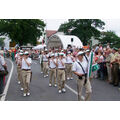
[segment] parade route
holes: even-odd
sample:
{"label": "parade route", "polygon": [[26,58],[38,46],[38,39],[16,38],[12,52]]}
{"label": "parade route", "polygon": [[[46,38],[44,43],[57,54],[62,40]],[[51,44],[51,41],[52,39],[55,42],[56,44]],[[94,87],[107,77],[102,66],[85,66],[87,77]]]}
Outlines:
{"label": "parade route", "polygon": [[[14,67],[11,66],[10,61],[7,61],[8,65],[8,68],[11,72],[10,71],[8,79],[6,85],[4,92],[5,90],[7,94],[0,100],[13,101],[77,101],[77,94],[76,79],[75,81],[76,76],[74,76],[74,80],[70,80],[66,82],[66,88],[67,92],[63,94],[58,94],[58,92],[57,88],[48,86],[49,82],[48,76],[46,79],[45,77],[44,79],[43,74],[40,73],[40,66],[39,61],[33,60],[32,69],[33,74],[32,79],[30,86],[31,92],[31,96],[24,97],[23,98],[22,93],[20,90],[20,85],[17,84],[17,74],[16,65],[14,62]],[[118,89],[118,87],[113,87],[113,86],[108,84],[106,81],[103,81],[95,79],[92,82],[93,93],[92,94],[91,100],[94,101],[119,101],[120,99],[120,92]],[[10,84],[10,85],[7,84],[11,83]],[[10,80],[11,77],[11,82]],[[8,92],[7,90],[8,87]],[[83,92],[84,94],[84,89]],[[5,98],[6,96],[6,100]]]}

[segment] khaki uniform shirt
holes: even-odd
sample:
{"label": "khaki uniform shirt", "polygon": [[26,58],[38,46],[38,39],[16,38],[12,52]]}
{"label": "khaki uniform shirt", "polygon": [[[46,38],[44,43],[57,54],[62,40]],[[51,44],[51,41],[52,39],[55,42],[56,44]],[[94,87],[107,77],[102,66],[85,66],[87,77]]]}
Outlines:
{"label": "khaki uniform shirt", "polygon": [[[111,60],[111,62],[118,63],[119,63],[120,55],[117,51],[112,57]],[[117,58],[118,61],[116,61]]]}

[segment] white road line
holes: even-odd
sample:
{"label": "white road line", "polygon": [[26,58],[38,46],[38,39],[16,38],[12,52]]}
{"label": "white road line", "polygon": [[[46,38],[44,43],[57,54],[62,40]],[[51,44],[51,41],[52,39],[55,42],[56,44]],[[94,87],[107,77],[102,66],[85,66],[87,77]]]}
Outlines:
{"label": "white road line", "polygon": [[[78,95],[78,92],[76,91],[66,84],[65,85],[66,89],[67,88],[75,94]],[[80,97],[84,100],[86,98],[83,96]]]}
{"label": "white road line", "polygon": [[66,87],[75,94],[78,95],[77,91],[76,91],[66,84],[65,85]]}
{"label": "white road line", "polygon": [[12,61],[8,59],[6,60],[9,60],[11,62],[12,66],[9,76],[9,77],[6,84],[3,94],[5,94],[5,95],[1,97],[1,101],[5,101],[6,96],[8,91],[9,86],[12,75],[14,67],[14,65]]}

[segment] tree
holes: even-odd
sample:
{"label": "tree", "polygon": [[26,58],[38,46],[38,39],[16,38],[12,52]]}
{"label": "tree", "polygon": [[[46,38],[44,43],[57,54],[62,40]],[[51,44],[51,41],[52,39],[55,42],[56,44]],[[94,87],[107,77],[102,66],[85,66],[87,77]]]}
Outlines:
{"label": "tree", "polygon": [[58,30],[59,31],[61,31],[65,33],[66,34],[75,35],[80,38],[80,39],[83,43],[85,45],[89,43],[91,41],[88,41],[92,38],[90,37],[94,37],[96,38],[100,36],[101,34],[100,30],[98,29],[104,29],[104,27],[102,27],[106,24],[104,22],[99,19],[69,19],[68,22],[67,22],[63,24],[62,23]]}
{"label": "tree", "polygon": [[120,48],[120,37],[118,37],[114,31],[109,31],[105,32],[102,32],[102,35],[99,40],[101,44],[105,44],[106,45],[108,43],[112,44],[111,45],[111,47],[116,47]]}
{"label": "tree", "polygon": [[0,47],[4,47],[5,44],[4,43],[5,38],[0,38]]}
{"label": "tree", "polygon": [[9,37],[12,41],[13,42],[15,42],[21,46],[22,45],[27,45],[25,44],[29,43],[33,45],[36,45],[37,41],[43,33],[45,25],[45,24],[42,20],[36,19],[5,19],[5,20],[3,19],[1,20],[0,21],[0,35],[5,35]]}

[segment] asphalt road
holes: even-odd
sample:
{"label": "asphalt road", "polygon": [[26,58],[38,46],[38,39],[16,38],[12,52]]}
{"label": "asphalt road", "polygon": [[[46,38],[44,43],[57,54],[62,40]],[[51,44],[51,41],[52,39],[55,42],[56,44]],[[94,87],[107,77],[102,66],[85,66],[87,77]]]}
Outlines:
{"label": "asphalt road", "polygon": [[[66,93],[62,94],[58,94],[58,92],[57,88],[48,86],[49,82],[49,78],[43,78],[43,74],[40,73],[40,67],[39,62],[34,60],[32,66],[33,77],[32,78],[31,85],[30,83],[31,96],[24,97],[23,98],[22,93],[20,90],[20,85],[17,84],[17,74],[16,65],[14,62],[14,69],[11,80],[8,91],[6,98],[6,101],[77,101],[77,95],[73,92],[67,88],[65,89],[67,90]],[[118,89],[118,87],[113,87],[113,86],[108,84],[106,81],[102,81],[97,79],[93,79],[95,80],[92,80],[92,87],[93,91],[91,99],[93,101],[119,101],[120,99],[120,92]],[[76,82],[75,78],[76,78],[74,75],[74,80],[70,80],[66,82],[67,85],[74,90],[77,91],[76,86]],[[11,66],[11,65],[9,61],[7,61],[9,70],[10,70]],[[84,89],[83,91],[83,96],[84,94]]]}

